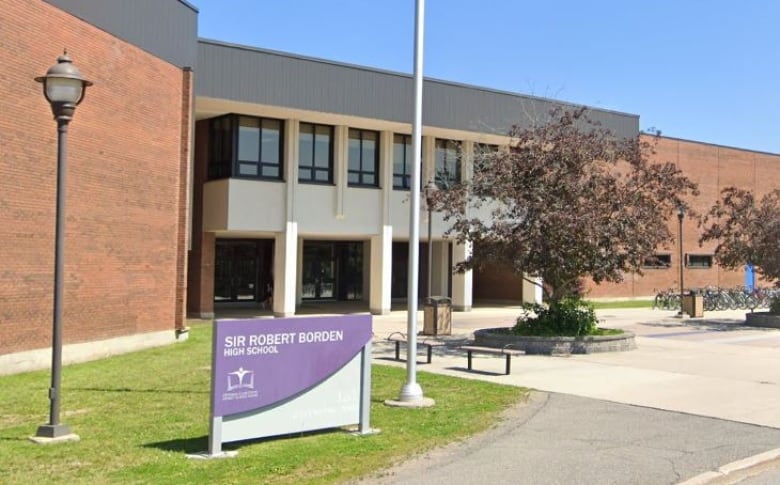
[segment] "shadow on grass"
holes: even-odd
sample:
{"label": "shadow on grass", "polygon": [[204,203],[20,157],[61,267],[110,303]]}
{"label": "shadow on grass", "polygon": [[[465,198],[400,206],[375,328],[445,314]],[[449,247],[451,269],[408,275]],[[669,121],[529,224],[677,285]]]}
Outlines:
{"label": "shadow on grass", "polygon": [[[199,437],[179,439],[143,444],[143,448],[155,448],[163,451],[176,452],[190,454],[200,453],[208,451],[208,444],[209,438],[207,435]],[[293,439],[308,436],[314,436],[337,432],[349,432],[348,426],[343,428],[328,428],[303,432],[292,433],[283,435],[264,437],[232,442],[222,444],[223,451],[238,450],[244,446],[271,441],[276,441]]]}
{"label": "shadow on grass", "polygon": [[164,451],[185,453],[189,454],[200,453],[208,450],[208,436],[181,439],[177,439],[153,443],[148,443],[143,445],[144,448],[155,448]]}

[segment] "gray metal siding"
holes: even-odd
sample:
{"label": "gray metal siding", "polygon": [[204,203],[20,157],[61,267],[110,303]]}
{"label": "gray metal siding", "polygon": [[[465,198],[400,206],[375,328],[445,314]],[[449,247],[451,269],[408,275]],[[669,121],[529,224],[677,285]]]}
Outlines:
{"label": "gray metal siding", "polygon": [[49,3],[160,58],[180,67],[194,67],[197,57],[197,10],[190,4],[182,0],[44,0]]}
{"label": "gray metal siding", "polygon": [[[386,120],[411,123],[413,104],[413,80],[409,75],[344,64],[207,40],[199,40],[198,47],[197,96]],[[506,134],[513,124],[521,124],[544,118],[551,108],[562,103],[557,101],[428,79],[424,83],[423,123],[428,126],[487,133]],[[636,137],[639,127],[639,116],[593,108],[590,116],[621,136]]]}

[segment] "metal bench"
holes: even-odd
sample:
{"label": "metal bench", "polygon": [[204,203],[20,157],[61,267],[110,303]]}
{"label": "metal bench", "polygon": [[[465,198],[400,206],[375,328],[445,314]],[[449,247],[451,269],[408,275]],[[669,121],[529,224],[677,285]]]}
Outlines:
{"label": "metal bench", "polygon": [[[395,343],[395,360],[400,360],[400,345],[403,343],[408,344],[407,334],[399,332],[394,332],[387,337],[387,340]],[[433,347],[438,347],[446,344],[442,341],[430,339],[417,340],[417,347],[425,347],[427,351],[427,363],[430,364],[432,360],[432,351]]]}
{"label": "metal bench", "polygon": [[509,376],[511,369],[511,357],[514,356],[523,355],[525,352],[521,350],[510,348],[512,344],[508,344],[502,348],[490,347],[467,345],[458,347],[462,350],[467,352],[467,366],[468,370],[472,370],[472,354],[476,353],[492,355],[504,355],[506,360],[505,374]]}

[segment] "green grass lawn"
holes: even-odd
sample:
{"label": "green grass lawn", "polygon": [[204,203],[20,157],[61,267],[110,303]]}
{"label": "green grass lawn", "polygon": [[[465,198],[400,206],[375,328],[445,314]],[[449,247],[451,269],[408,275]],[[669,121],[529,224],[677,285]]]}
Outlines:
{"label": "green grass lawn", "polygon": [[405,369],[374,365],[373,376],[371,427],[382,429],[380,434],[359,437],[337,430],[223,445],[223,449],[240,451],[236,458],[217,460],[188,460],[184,454],[207,451],[209,407],[211,325],[194,323],[188,342],[63,368],[62,421],[82,438],[77,442],[39,446],[27,440],[48,418],[49,371],[0,377],[0,484],[54,483],[125,484],[161,483],[202,484],[262,483],[267,484],[333,484],[389,466],[403,458],[490,428],[502,410],[526,397],[528,391],[517,388],[420,372],[417,377],[427,396],[436,400],[435,407],[423,409],[389,408],[383,400],[396,398],[405,380]]}
{"label": "green grass lawn", "polygon": [[587,301],[593,305],[594,309],[609,309],[632,308],[652,308],[653,300],[617,300],[613,301]]}

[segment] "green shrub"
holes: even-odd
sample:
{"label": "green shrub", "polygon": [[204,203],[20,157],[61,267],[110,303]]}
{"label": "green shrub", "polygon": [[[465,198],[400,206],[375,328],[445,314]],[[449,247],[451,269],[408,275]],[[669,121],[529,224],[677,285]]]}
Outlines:
{"label": "green shrub", "polygon": [[524,304],[525,315],[519,317],[516,324],[511,331],[517,335],[531,336],[581,336],[598,334],[597,321],[593,306],[579,298],[565,298],[559,301],[552,301],[546,306],[538,304]]}
{"label": "green shrub", "polygon": [[777,314],[780,315],[780,296],[776,296],[771,299],[770,303],[769,312],[773,314]]}

